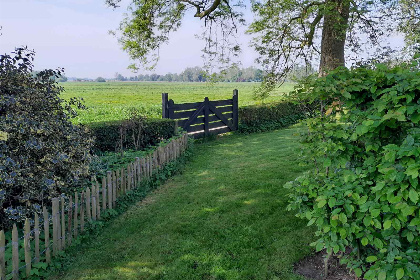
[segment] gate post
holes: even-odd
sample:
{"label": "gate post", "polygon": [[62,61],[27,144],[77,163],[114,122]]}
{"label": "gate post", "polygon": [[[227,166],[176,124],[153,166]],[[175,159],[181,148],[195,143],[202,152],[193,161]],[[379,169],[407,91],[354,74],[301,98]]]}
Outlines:
{"label": "gate post", "polygon": [[238,128],[238,90],[236,89],[234,90],[233,91],[233,122],[234,130],[237,130]]}
{"label": "gate post", "polygon": [[205,133],[205,137],[208,137],[209,135],[209,101],[208,97],[205,97],[204,104],[204,123]]}
{"label": "gate post", "polygon": [[169,118],[168,103],[168,93],[162,93],[162,118]]}

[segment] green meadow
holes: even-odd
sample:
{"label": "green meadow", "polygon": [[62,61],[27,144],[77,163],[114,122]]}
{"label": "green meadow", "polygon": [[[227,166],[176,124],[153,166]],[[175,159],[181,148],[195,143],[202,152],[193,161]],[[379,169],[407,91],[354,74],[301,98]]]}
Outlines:
{"label": "green meadow", "polygon": [[[60,84],[65,90],[62,94],[63,99],[68,99],[72,97],[82,97],[88,109],[79,111],[79,115],[75,120],[76,123],[81,123],[85,124],[94,122],[125,119],[129,116],[131,111],[134,109],[149,117],[161,118],[161,111],[162,93],[168,93],[170,98],[176,103],[195,102],[204,100],[208,96],[210,100],[227,99],[232,97],[234,88],[239,90],[239,106],[244,106],[261,103],[262,102],[254,99],[254,89],[260,84],[258,83],[188,83],[166,82],[108,82],[104,83],[94,82],[68,82]],[[292,90],[294,85],[291,83],[286,83],[272,93],[264,102],[271,102],[280,100],[282,96]]]}

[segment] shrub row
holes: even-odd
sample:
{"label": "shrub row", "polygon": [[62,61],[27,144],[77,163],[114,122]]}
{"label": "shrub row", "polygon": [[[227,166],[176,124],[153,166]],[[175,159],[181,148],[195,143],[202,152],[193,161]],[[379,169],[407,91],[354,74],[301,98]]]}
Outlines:
{"label": "shrub row", "polygon": [[309,224],[317,227],[316,235],[319,239],[313,244],[318,251],[326,249],[329,255],[336,254],[343,255],[342,261],[352,268],[357,276],[367,280],[420,279],[420,106],[420,72],[417,68],[406,65],[390,68],[384,65],[378,65],[371,68],[362,68],[351,70],[340,68],[321,78],[301,90],[309,92],[315,98],[322,101],[326,110],[323,115],[307,120],[308,129],[304,136],[304,158],[311,166],[310,171],[286,185],[290,190],[290,209],[298,210],[298,216],[309,220]]}
{"label": "shrub row", "polygon": [[[176,125],[174,120],[166,119],[145,119],[141,125],[141,138],[137,138],[138,132],[137,134],[138,127],[126,126],[127,121],[112,121],[93,123],[89,124],[88,127],[92,134],[95,138],[94,149],[97,152],[115,151],[121,149],[121,142],[123,149],[133,149],[140,150],[150,146],[154,146],[164,139],[169,139],[175,135]],[[122,134],[121,131],[123,128],[127,128],[126,132]]]}
{"label": "shrub row", "polygon": [[259,105],[253,105],[239,108],[239,124],[238,131],[242,133],[263,132],[288,126],[294,124],[310,115],[311,107],[306,106],[306,104],[297,104],[286,101],[271,103]]}

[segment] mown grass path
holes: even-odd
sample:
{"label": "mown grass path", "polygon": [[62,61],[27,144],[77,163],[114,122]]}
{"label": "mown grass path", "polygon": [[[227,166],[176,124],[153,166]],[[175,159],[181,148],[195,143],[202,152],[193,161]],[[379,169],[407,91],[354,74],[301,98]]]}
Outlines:
{"label": "mown grass path", "polygon": [[141,202],[134,206],[125,214],[116,219],[88,248],[68,257],[74,259],[68,267],[53,279],[260,279],[303,279],[293,273],[293,264],[311,251],[308,245],[314,239],[312,230],[306,226],[306,222],[295,218],[293,213],[286,211],[287,199],[287,191],[282,187],[285,182],[293,179],[304,170],[297,163],[298,154],[297,127],[267,133],[244,136],[237,135],[222,137],[214,141],[197,145],[197,149],[193,159],[188,164],[183,174],[174,177]]}

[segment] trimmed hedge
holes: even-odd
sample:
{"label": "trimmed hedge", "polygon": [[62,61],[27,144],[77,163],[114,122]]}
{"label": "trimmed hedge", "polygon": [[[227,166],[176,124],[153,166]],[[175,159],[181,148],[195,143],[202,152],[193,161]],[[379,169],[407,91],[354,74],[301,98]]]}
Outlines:
{"label": "trimmed hedge", "polygon": [[303,105],[285,101],[280,102],[258,105],[253,105],[239,108],[239,123],[238,132],[243,133],[248,133],[268,131],[288,126],[296,123],[300,120],[307,117],[311,109]]}
{"label": "trimmed hedge", "polygon": [[[120,140],[120,129],[127,120],[121,120],[119,121],[112,121],[93,123],[87,125],[92,134],[95,138],[94,148],[96,152],[116,151],[119,146]],[[144,123],[143,134],[140,145],[140,149],[141,149],[158,144],[161,140],[170,138],[175,135],[176,125],[174,120],[166,119],[146,119]],[[135,149],[132,139],[128,135],[123,142],[124,149]],[[130,135],[132,134],[129,130],[126,134]]]}

